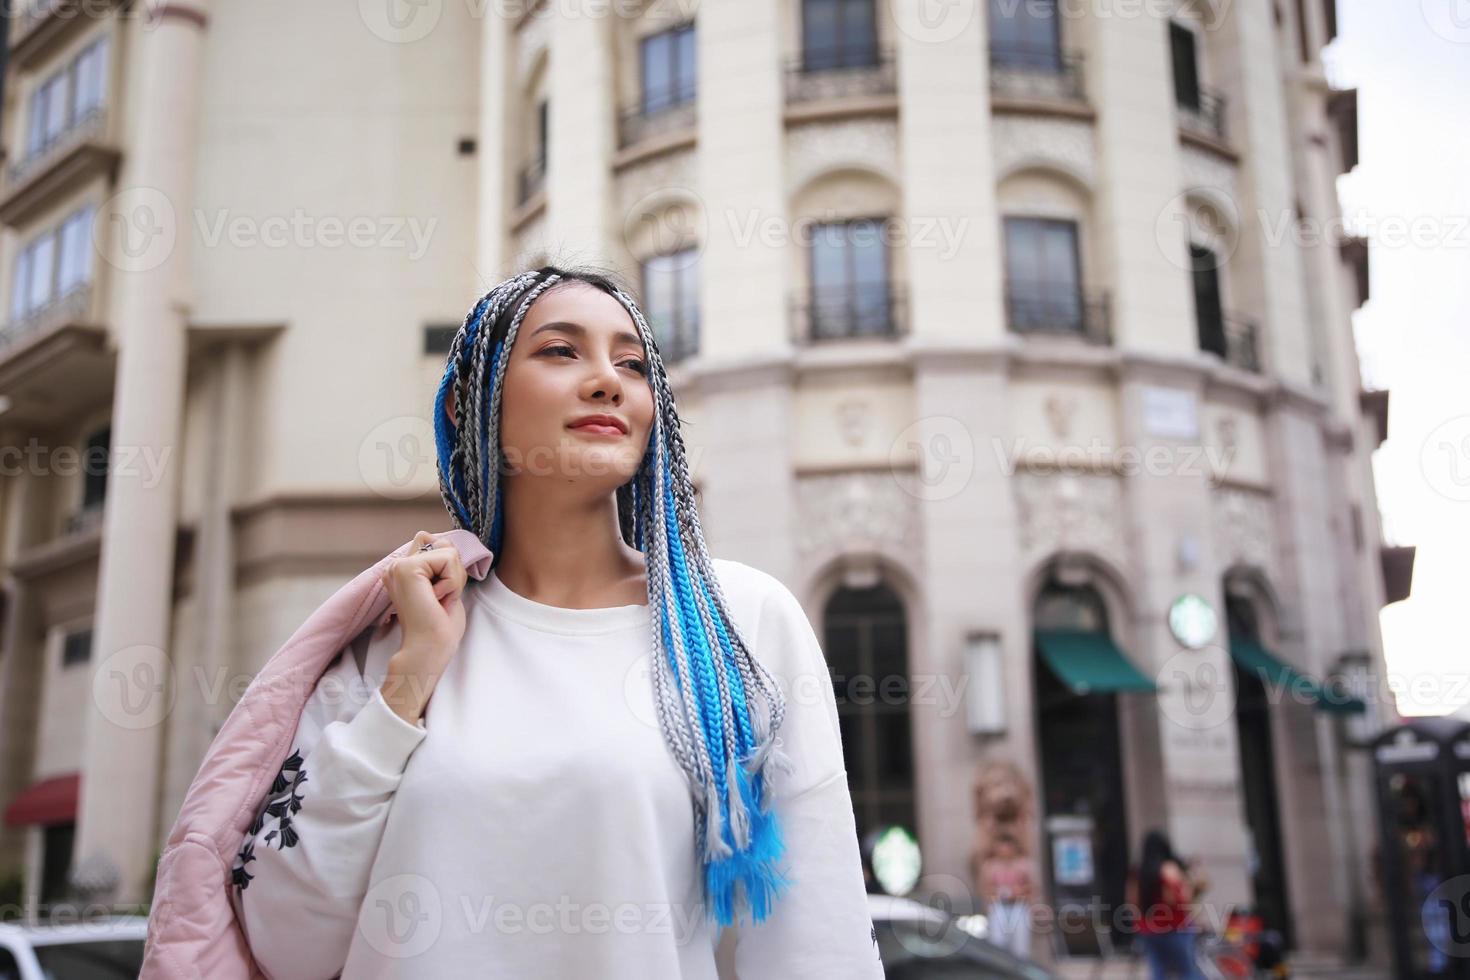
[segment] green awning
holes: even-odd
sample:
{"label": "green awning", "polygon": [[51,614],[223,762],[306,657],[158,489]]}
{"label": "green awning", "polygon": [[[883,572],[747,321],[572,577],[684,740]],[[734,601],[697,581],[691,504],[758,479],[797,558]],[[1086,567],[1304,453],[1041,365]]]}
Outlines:
{"label": "green awning", "polygon": [[1043,659],[1054,674],[1076,694],[1120,692],[1157,692],[1157,685],[1135,667],[1105,633],[1093,631],[1061,630],[1036,630],[1035,637]]}
{"label": "green awning", "polygon": [[1276,696],[1299,697],[1311,702],[1320,710],[1340,714],[1354,714],[1367,711],[1364,702],[1347,694],[1328,690],[1319,682],[1280,660],[1263,647],[1251,640],[1233,636],[1230,640],[1230,653],[1235,662],[1243,668],[1254,672],[1268,688],[1268,692]]}

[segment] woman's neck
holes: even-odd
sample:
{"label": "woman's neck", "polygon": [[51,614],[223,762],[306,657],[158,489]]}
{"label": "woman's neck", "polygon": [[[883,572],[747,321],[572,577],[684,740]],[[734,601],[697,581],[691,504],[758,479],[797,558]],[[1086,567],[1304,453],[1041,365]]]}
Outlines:
{"label": "woman's neck", "polygon": [[496,561],[496,574],[510,590],[541,603],[568,608],[593,608],[646,602],[643,556],[621,540],[615,496],[610,493],[594,501],[573,501],[563,494],[543,492],[538,486],[525,493],[506,492],[503,547]]}

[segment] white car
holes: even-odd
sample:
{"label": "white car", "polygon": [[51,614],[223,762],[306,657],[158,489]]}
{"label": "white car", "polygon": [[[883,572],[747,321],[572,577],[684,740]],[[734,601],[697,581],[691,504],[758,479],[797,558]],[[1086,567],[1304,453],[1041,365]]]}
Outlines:
{"label": "white car", "polygon": [[868,904],[886,976],[891,980],[1054,980],[1053,974],[1038,965],[1016,957],[1008,951],[986,939],[986,924],[984,915],[954,916],[943,910],[908,898],[869,892]]}
{"label": "white car", "polygon": [[0,923],[0,980],[136,980],[142,968],[148,920],[141,916],[117,916],[64,924],[32,923]]}

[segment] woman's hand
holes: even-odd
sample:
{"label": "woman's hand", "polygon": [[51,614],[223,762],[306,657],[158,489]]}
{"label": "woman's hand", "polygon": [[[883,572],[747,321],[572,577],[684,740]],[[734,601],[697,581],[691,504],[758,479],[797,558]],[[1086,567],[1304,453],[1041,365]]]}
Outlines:
{"label": "woman's hand", "polygon": [[[399,716],[416,725],[440,676],[459,646],[466,625],[462,593],[468,576],[456,548],[446,541],[438,542],[430,532],[418,531],[407,554],[390,561],[380,576],[402,625],[402,647],[389,659],[387,674],[381,690],[385,701]],[[426,542],[435,544],[430,550],[419,551]]]}

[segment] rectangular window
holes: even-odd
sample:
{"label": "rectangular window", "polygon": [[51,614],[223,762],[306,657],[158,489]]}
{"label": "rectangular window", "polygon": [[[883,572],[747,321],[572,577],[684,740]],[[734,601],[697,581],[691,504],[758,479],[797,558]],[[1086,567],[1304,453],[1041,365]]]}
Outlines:
{"label": "rectangular window", "polygon": [[1190,250],[1195,308],[1199,345],[1201,350],[1215,353],[1222,358],[1226,358],[1228,353],[1217,258],[1216,254],[1208,248],[1191,244]]}
{"label": "rectangular window", "polygon": [[1196,40],[1193,31],[1180,24],[1171,22],[1169,26],[1172,57],[1173,75],[1177,106],[1197,111],[1201,106]]}
{"label": "rectangular window", "polygon": [[110,446],[110,424],[91,434],[87,440],[83,455],[84,473],[84,482],[82,508],[86,509],[99,505],[105,500],[108,473]]}
{"label": "rectangular window", "polygon": [[27,286],[27,313],[32,313],[46,305],[53,297],[55,242],[56,237],[54,231],[48,231],[31,245],[32,255]]}
{"label": "rectangular window", "polygon": [[1038,330],[1080,333],[1083,327],[1082,285],[1078,241],[1078,227],[1075,221],[1048,218],[1006,217],[1004,224],[1007,311],[1011,329],[1021,331]]}
{"label": "rectangular window", "polygon": [[28,293],[31,263],[33,255],[31,248],[27,247],[21,250],[16,257],[11,284],[10,320],[13,323],[23,319],[28,309]]}
{"label": "rectangular window", "polygon": [[894,328],[889,287],[889,261],[882,233],[883,219],[868,219],[815,225],[809,256],[809,277],[811,285],[811,330],[815,338],[847,336],[885,335]]}
{"label": "rectangular window", "polygon": [[62,666],[66,667],[90,661],[93,635],[93,629],[89,627],[84,629],[74,631],[66,634],[63,640],[62,659]]}
{"label": "rectangular window", "polygon": [[699,343],[698,251],[693,247],[649,258],[642,264],[642,294],[644,298],[644,312],[652,329],[661,355],[666,362],[672,363],[698,352]]}
{"label": "rectangular window", "polygon": [[873,0],[802,0],[803,31],[803,65],[808,70],[872,66],[878,62],[876,25]]}
{"label": "rectangular window", "polygon": [[691,101],[696,91],[694,24],[690,23],[642,39],[640,47],[642,98],[642,112],[651,114],[666,108]]}
{"label": "rectangular window", "polygon": [[65,295],[74,289],[90,281],[92,272],[91,260],[92,256],[91,229],[94,212],[93,205],[87,205],[68,217],[61,227],[61,246],[57,290],[59,295]]}
{"label": "rectangular window", "polygon": [[1056,72],[1062,69],[1060,32],[1055,0],[990,0],[991,63],[1004,67]]}
{"label": "rectangular window", "polygon": [[76,61],[76,86],[74,92],[74,115],[78,120],[104,105],[107,79],[107,62],[108,48],[107,39],[104,35],[81,52]]}
{"label": "rectangular window", "polygon": [[48,146],[57,139],[66,129],[70,122],[68,111],[68,97],[69,69],[62,69],[50,78],[43,86],[46,92],[44,97],[45,109],[44,142]]}

